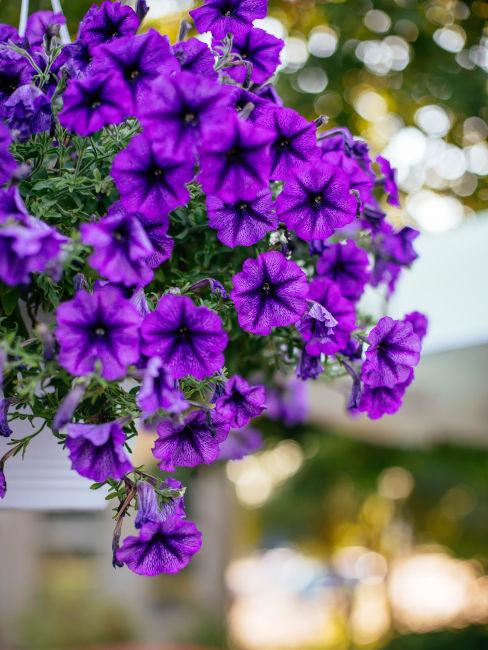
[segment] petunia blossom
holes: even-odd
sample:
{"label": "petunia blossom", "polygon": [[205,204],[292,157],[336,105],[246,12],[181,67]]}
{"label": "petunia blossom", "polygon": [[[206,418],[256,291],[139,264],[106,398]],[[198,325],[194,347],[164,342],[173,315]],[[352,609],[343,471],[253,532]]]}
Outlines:
{"label": "petunia blossom", "polygon": [[166,294],[161,298],[155,311],[151,313],[144,319],[141,330],[143,353],[149,356],[159,356],[175,380],[190,375],[201,380],[219,370],[224,364],[223,352],[227,344],[228,337],[223,328],[221,319],[215,312],[204,306],[197,307],[189,297]]}
{"label": "petunia blossom", "polygon": [[136,399],[138,406],[142,409],[144,416],[152,415],[159,409],[164,409],[171,413],[179,413],[186,409],[188,405],[181,391],[159,357],[151,357],[148,361],[144,372],[142,384]]}
{"label": "petunia blossom", "polygon": [[127,209],[140,212],[149,217],[165,217],[171,210],[186,203],[189,199],[189,194],[185,184],[193,179],[193,170],[192,161],[180,156],[176,157],[171,149],[170,143],[153,141],[150,137],[143,134],[133,138],[125,149],[116,154],[113,160],[111,174],[120,193],[122,202]]}
{"label": "petunia blossom", "polygon": [[276,200],[277,213],[289,229],[295,230],[298,236],[307,241],[318,239],[325,239],[333,235],[336,230],[351,222],[356,217],[357,205],[356,198],[350,194],[349,180],[340,168],[325,164],[306,167],[292,179],[286,182],[283,190]]}
{"label": "petunia blossom", "polygon": [[91,135],[105,126],[121,122],[125,116],[124,107],[130,100],[127,89],[113,76],[105,74],[93,75],[77,79],[71,79],[63,95],[63,107],[58,116],[62,126],[80,135],[85,136]]}
{"label": "petunia blossom", "polygon": [[135,307],[114,287],[106,286],[95,289],[92,294],[80,289],[72,300],[62,303],[56,310],[57,327],[56,336],[60,347],[59,362],[67,371],[76,376],[82,376],[94,371],[98,363],[101,364],[101,373],[104,378],[110,380],[120,379],[125,376],[128,366],[139,362],[139,329],[141,318]]}
{"label": "petunia blossom", "polygon": [[116,552],[117,561],[125,564],[130,570],[139,575],[154,576],[165,573],[172,574],[179,572],[188,565],[192,557],[200,550],[202,543],[202,536],[195,524],[175,516],[164,521],[155,523],[150,522],[143,524],[138,535],[125,538],[122,545]]}
{"label": "petunia blossom", "polygon": [[178,70],[178,64],[172,53],[168,38],[152,29],[145,33],[134,36],[126,36],[100,46],[96,49],[93,64],[93,74],[99,72],[113,76],[127,92],[121,94],[120,101],[128,100],[124,107],[126,115],[139,115],[138,108],[144,107],[149,100],[149,92],[158,76],[168,76]]}
{"label": "petunia blossom", "polygon": [[236,116],[230,115],[223,124],[218,124],[207,130],[201,145],[200,158],[201,170],[199,179],[206,194],[216,196],[226,202],[232,202],[240,199],[247,200],[253,200],[258,192],[268,186],[269,178],[270,161],[269,146],[272,139],[272,133],[240,119]]}
{"label": "petunia blossom", "polygon": [[33,134],[49,131],[52,122],[51,109],[51,104],[48,98],[40,89],[33,85],[27,84],[19,87],[9,98],[4,105],[4,118],[12,132],[15,139],[19,141],[24,141],[30,138]]}
{"label": "petunia blossom", "polygon": [[28,18],[26,28],[25,35],[28,40],[31,47],[42,46],[44,37],[60,26],[66,24],[66,17],[61,13],[55,13],[51,11],[35,11]]}
{"label": "petunia blossom", "polygon": [[161,76],[152,86],[151,93],[146,104],[141,105],[138,116],[145,129],[151,134],[151,138],[164,140],[171,143],[173,150],[183,156],[195,153],[200,142],[205,128],[220,122],[224,110],[230,106],[231,98],[228,93],[224,91],[219,83],[205,76],[197,75],[187,72],[180,72],[170,76]]}
{"label": "petunia blossom", "polygon": [[245,379],[238,375],[234,375],[225,384],[223,394],[217,399],[215,408],[218,414],[222,416],[229,424],[231,428],[240,428],[248,424],[251,419],[260,415],[265,408],[266,400],[265,387],[260,385],[251,385]]}
{"label": "petunia blossom", "polygon": [[217,237],[223,244],[232,248],[239,246],[250,246],[261,240],[266,233],[276,230],[278,226],[278,220],[275,211],[271,192],[268,188],[259,192],[254,199],[249,201],[241,200],[231,203],[225,203],[216,197],[212,196],[207,197],[208,224],[217,231]]}
{"label": "petunia blossom", "polygon": [[26,209],[17,186],[16,185],[12,185],[0,190],[0,224],[10,219],[19,222],[26,222],[29,216]]}
{"label": "petunia blossom", "polygon": [[376,157],[376,163],[377,163],[383,176],[382,181],[387,198],[388,203],[399,208],[400,204],[398,186],[396,180],[396,170],[391,165],[389,161],[381,156]]}
{"label": "petunia blossom", "polygon": [[139,26],[140,21],[133,9],[127,5],[123,5],[119,2],[104,1],[100,6],[93,4],[85,15],[80,24],[78,38],[83,41],[90,44],[99,44],[108,42],[121,37],[135,34]]}
{"label": "petunia blossom", "polygon": [[372,387],[384,386],[390,388],[397,384],[405,382],[410,377],[411,369],[419,363],[421,346],[420,338],[414,331],[411,322],[404,322],[387,317],[383,317],[368,335],[369,346],[366,352],[366,357],[362,369],[362,381]]}
{"label": "petunia blossom", "polygon": [[413,380],[415,373],[411,370],[406,380],[391,387],[383,386],[378,386],[374,387],[367,384],[364,384],[356,411],[367,413],[368,417],[373,420],[381,418],[385,414],[392,415],[398,411],[401,407],[403,398],[407,388]]}
{"label": "petunia blossom", "polygon": [[418,311],[414,311],[405,315],[404,322],[410,322],[412,326],[414,333],[418,335],[421,342],[422,342],[426,335],[428,330],[429,323],[428,319],[424,313]]}
{"label": "petunia blossom", "polygon": [[320,152],[316,138],[316,126],[313,122],[309,122],[292,109],[276,107],[273,111],[266,111],[256,122],[258,126],[270,130],[273,134],[270,151],[271,155],[271,163],[270,178],[274,180],[294,180],[297,168],[310,163],[319,158]]}
{"label": "petunia blossom", "polygon": [[237,35],[247,32],[255,19],[265,18],[267,9],[267,0],[206,0],[203,5],[189,12],[194,21],[196,28],[199,33],[210,31],[214,37],[223,38],[229,33]]}
{"label": "petunia blossom", "polygon": [[308,288],[305,272],[294,262],[286,259],[284,255],[276,250],[260,254],[256,259],[250,258],[245,261],[241,272],[234,275],[231,296],[236,308],[239,324],[242,329],[255,334],[266,335],[270,333],[273,327],[290,325],[296,322],[305,311]]}
{"label": "petunia blossom", "polygon": [[72,466],[80,475],[97,482],[103,482],[109,479],[121,479],[124,475],[132,470],[132,466],[124,449],[125,435],[118,421],[101,424],[70,424],[67,428],[66,446],[68,450]]}
{"label": "petunia blossom", "polygon": [[117,208],[98,221],[81,225],[81,238],[84,243],[93,247],[94,251],[88,259],[90,265],[111,282],[122,284],[126,286],[146,285],[152,280],[153,272],[145,261],[151,256],[154,250],[142,224],[136,216],[121,209]]}
{"label": "petunia blossom", "polygon": [[157,436],[153,450],[154,457],[159,461],[158,466],[165,471],[173,471],[177,467],[193,467],[203,464],[210,464],[218,458],[219,452],[219,446],[227,437],[230,427],[228,421],[218,413],[205,410],[197,410],[189,413],[182,421],[162,420],[157,427]]}
{"label": "petunia blossom", "polygon": [[[260,84],[268,80],[275,72],[280,63],[280,53],[284,45],[284,41],[268,33],[262,29],[256,28],[251,29],[235,34],[232,43],[232,52],[240,56],[244,62],[251,64],[252,68],[248,77],[248,70],[246,65],[233,65],[225,68],[225,73],[239,83],[243,83],[247,79],[256,84]],[[218,39],[214,39],[214,46],[218,44]]]}
{"label": "petunia blossom", "polygon": [[312,307],[319,306],[326,310],[327,316],[318,310],[310,309],[296,325],[306,344],[305,349],[308,354],[318,357],[321,353],[333,354],[346,346],[356,325],[356,321],[354,305],[341,294],[338,286],[331,280],[324,278],[316,278],[311,282],[309,292],[309,299],[315,303]]}
{"label": "petunia blossom", "polygon": [[257,451],[263,447],[264,442],[261,432],[253,427],[247,426],[239,429],[231,429],[225,441],[221,445],[218,460],[239,460]]}
{"label": "petunia blossom", "polygon": [[368,267],[368,256],[365,250],[361,248],[352,239],[346,242],[333,244],[324,250],[317,263],[317,275],[324,276],[334,281],[338,285],[343,296],[348,299],[354,301],[358,300],[363,292],[370,275]]}
{"label": "petunia blossom", "polygon": [[216,80],[217,78],[217,73],[214,68],[215,63],[215,59],[214,55],[207,44],[196,38],[191,38],[187,40],[175,43],[172,48],[173,53],[179,64],[182,71],[191,72],[189,73],[200,75]]}

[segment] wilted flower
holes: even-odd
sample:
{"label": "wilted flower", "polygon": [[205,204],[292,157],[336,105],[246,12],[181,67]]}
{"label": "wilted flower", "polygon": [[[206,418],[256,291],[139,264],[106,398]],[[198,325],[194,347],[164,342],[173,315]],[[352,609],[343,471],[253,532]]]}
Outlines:
{"label": "wilted flower", "polygon": [[223,393],[216,401],[215,406],[217,413],[227,421],[231,428],[238,429],[248,424],[249,420],[260,415],[265,408],[266,400],[265,387],[260,385],[251,385],[243,378],[238,375],[234,375],[225,384]]}
{"label": "wilted flower", "polygon": [[51,103],[45,94],[37,87],[29,84],[21,86],[11,95],[4,105],[4,118],[14,135],[15,139],[21,141],[25,141],[33,135],[40,132],[49,131],[52,119],[51,112]]}

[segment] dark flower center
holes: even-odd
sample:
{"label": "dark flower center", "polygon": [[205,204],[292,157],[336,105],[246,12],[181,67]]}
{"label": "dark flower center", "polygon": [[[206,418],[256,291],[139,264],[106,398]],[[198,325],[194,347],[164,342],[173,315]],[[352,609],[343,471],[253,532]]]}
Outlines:
{"label": "dark flower center", "polygon": [[0,75],[0,92],[5,94],[10,95],[15,91],[20,84],[20,77],[16,75],[17,76],[5,75]]}
{"label": "dark flower center", "polygon": [[316,194],[312,194],[310,197],[310,201],[313,207],[320,207],[323,203],[323,196],[320,192]]}
{"label": "dark flower center", "polygon": [[246,202],[242,201],[241,201],[237,203],[236,207],[237,211],[238,211],[242,213],[248,210],[248,205]]}
{"label": "dark flower center", "polygon": [[237,146],[233,147],[227,151],[226,156],[229,163],[233,163],[238,162],[239,159],[242,154],[242,150]]}
{"label": "dark flower center", "polygon": [[92,332],[95,338],[98,339],[103,339],[107,336],[108,332],[106,327],[105,324],[101,323],[95,323],[92,327]]}
{"label": "dark flower center", "polygon": [[185,326],[180,326],[177,331],[176,333],[177,337],[180,341],[189,341],[191,337],[191,331]]}
{"label": "dark flower center", "polygon": [[275,146],[277,148],[282,150],[286,149],[290,147],[291,141],[290,139],[284,136],[282,136],[276,141]]}
{"label": "dark flower center", "polygon": [[269,294],[271,290],[271,287],[269,283],[267,282],[265,282],[262,287],[262,291],[266,294]]}
{"label": "dark flower center", "polygon": [[138,78],[140,74],[140,71],[137,69],[132,69],[128,71],[128,76],[130,80],[134,80]]}
{"label": "dark flower center", "polygon": [[187,112],[189,113],[185,113],[184,118],[183,118],[185,123],[190,125],[195,126],[198,124],[197,116],[193,113],[191,112]]}
{"label": "dark flower center", "polygon": [[156,180],[159,180],[163,175],[163,170],[160,168],[155,168],[152,170],[152,174]]}

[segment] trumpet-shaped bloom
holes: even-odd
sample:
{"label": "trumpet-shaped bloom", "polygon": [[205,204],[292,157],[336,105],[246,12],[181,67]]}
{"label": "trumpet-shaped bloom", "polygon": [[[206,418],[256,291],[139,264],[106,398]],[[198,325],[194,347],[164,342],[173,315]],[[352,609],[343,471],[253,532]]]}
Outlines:
{"label": "trumpet-shaped bloom", "polygon": [[400,408],[407,388],[413,380],[414,376],[413,370],[411,370],[406,380],[391,387],[381,386],[374,387],[366,384],[363,387],[357,408],[358,411],[366,413],[370,419],[378,419],[386,414],[391,415],[397,412]]}
{"label": "trumpet-shaped bloom", "polygon": [[149,100],[148,95],[155,80],[161,75],[169,75],[178,69],[178,64],[172,53],[168,38],[152,29],[145,33],[135,36],[128,36],[117,39],[108,44],[102,45],[96,49],[94,58],[93,71],[113,75],[127,92],[122,95],[123,100],[129,100],[124,106],[127,115],[139,115],[138,107],[144,108]]}
{"label": "trumpet-shaped bloom", "polygon": [[214,56],[207,44],[196,38],[191,38],[186,41],[179,42],[173,45],[173,53],[177,60],[182,71],[189,72],[193,74],[201,75],[217,80],[217,73],[214,68],[215,62]]}
{"label": "trumpet-shaped bloom", "polygon": [[120,193],[122,202],[127,209],[143,213],[147,217],[165,217],[171,210],[186,203],[189,199],[189,194],[185,184],[193,179],[193,170],[192,161],[187,158],[175,157],[169,142],[156,142],[145,135],[139,135],[132,139],[128,146],[114,157],[111,174]]}
{"label": "trumpet-shaped bloom", "polygon": [[317,145],[316,134],[316,125],[307,121],[295,111],[291,109],[277,107],[272,111],[268,111],[257,121],[257,125],[270,130],[273,134],[273,140],[271,144],[271,167],[270,178],[274,180],[293,180],[298,167],[311,163],[320,156],[320,150]]}
{"label": "trumpet-shaped bloom", "polygon": [[306,344],[305,349],[307,353],[313,356],[318,356],[322,353],[332,354],[345,347],[355,326],[355,310],[353,304],[342,295],[337,285],[332,281],[325,278],[316,278],[310,283],[309,298],[324,308],[329,316],[312,309],[301,319],[297,326]]}
{"label": "trumpet-shaped bloom", "polygon": [[421,342],[419,337],[414,331],[411,323],[395,320],[389,317],[383,317],[371,331],[368,337],[369,346],[366,352],[366,357],[362,369],[362,381],[373,388],[381,386],[391,388],[398,384],[403,383],[409,379],[413,368],[417,365],[420,359]]}
{"label": "trumpet-shaped bloom", "polygon": [[242,271],[233,277],[233,289],[230,296],[234,302],[238,316],[239,325],[245,330],[255,334],[268,335],[273,327],[293,324],[302,316],[306,308],[306,300],[308,293],[308,286],[305,274],[295,262],[287,260],[282,253],[275,251],[259,254],[256,259],[249,258],[243,263]]}
{"label": "trumpet-shaped bloom", "polygon": [[[252,70],[249,79],[256,84],[261,84],[268,80],[274,73],[280,63],[280,53],[284,45],[283,41],[261,29],[257,28],[252,28],[235,35],[232,44],[232,51],[240,56],[245,62],[249,62],[252,66]],[[247,76],[247,67],[244,65],[235,65],[226,68],[224,72],[239,83],[243,83]],[[214,45],[218,44],[218,40],[214,38]]]}
{"label": "trumpet-shaped bloom", "polygon": [[326,164],[308,167],[300,171],[300,175],[286,182],[284,189],[277,199],[277,213],[289,228],[295,230],[298,236],[307,241],[318,239],[325,239],[333,235],[336,230],[351,222],[356,217],[357,207],[356,198],[350,194],[349,180],[342,170],[337,167]]}
{"label": "trumpet-shaped bloom", "polygon": [[32,135],[49,130],[51,126],[51,104],[48,98],[40,89],[32,85],[28,84],[19,87],[9,98],[4,105],[5,120],[12,132],[16,140],[23,141],[29,139]]}
{"label": "trumpet-shaped bloom", "polygon": [[251,385],[243,378],[236,374],[228,380],[225,385],[223,394],[216,400],[216,411],[220,415],[229,423],[230,427],[238,429],[248,424],[249,420],[260,415],[264,411],[266,400],[265,387],[260,385]]}
{"label": "trumpet-shaped bloom", "polygon": [[6,111],[5,104],[11,96],[19,87],[30,83],[33,74],[33,70],[27,60],[13,52],[8,51],[4,53],[2,50],[2,56],[0,60],[0,118],[4,118]]}
{"label": "trumpet-shaped bloom", "polygon": [[161,298],[155,311],[146,316],[141,329],[142,341],[142,351],[148,356],[159,356],[175,380],[190,375],[198,379],[210,376],[224,365],[224,351],[228,338],[223,329],[220,317],[213,311],[204,306],[195,306],[191,299],[185,296],[167,294]]}
{"label": "trumpet-shaped bloom", "polygon": [[267,6],[266,0],[207,0],[203,5],[189,12],[199,33],[210,31],[214,37],[223,38],[227,33],[231,33],[235,36],[247,32],[255,19],[263,18],[266,16]]}
{"label": "trumpet-shaped bloom", "polygon": [[60,347],[59,362],[70,374],[81,376],[94,371],[97,363],[101,363],[101,373],[104,378],[110,380],[120,379],[125,376],[128,366],[139,362],[139,328],[141,318],[135,307],[115,287],[106,286],[97,289],[91,294],[83,290],[78,291],[73,300],[62,303],[56,310],[57,323],[56,336]]}
{"label": "trumpet-shaped bloom", "polygon": [[4,189],[0,189],[0,223],[4,222],[10,219],[20,222],[24,222],[27,220],[28,214],[16,184]]}
{"label": "trumpet-shaped bloom", "polygon": [[113,209],[108,214],[96,223],[82,224],[81,229],[81,236],[84,243],[93,246],[94,251],[89,258],[90,265],[111,282],[122,284],[126,286],[147,285],[152,279],[153,273],[146,261],[155,251],[139,219],[121,208]]}
{"label": "trumpet-shaped bloom", "polygon": [[104,1],[100,6],[93,4],[84,17],[80,24],[78,38],[83,41],[90,44],[99,44],[111,41],[118,38],[129,35],[134,35],[139,27],[139,19],[134,11],[128,5],[123,5],[119,2]]}
{"label": "trumpet-shaped bloom", "polygon": [[119,423],[118,421],[102,424],[68,424],[66,442],[72,466],[80,475],[97,482],[103,482],[109,478],[120,479],[128,472],[132,471],[132,466],[127,456],[124,448],[125,440],[125,435]]}
{"label": "trumpet-shaped bloom", "polygon": [[153,84],[151,94],[146,104],[141,106],[139,113],[140,120],[152,138],[165,140],[171,142],[174,151],[183,156],[194,153],[201,140],[205,128],[220,122],[223,110],[230,106],[231,99],[228,93],[224,91],[219,83],[205,76],[200,76],[187,72],[180,72],[171,77],[162,76]]}
{"label": "trumpet-shaped bloom", "polygon": [[358,247],[354,241],[350,240],[344,244],[340,243],[332,244],[329,248],[325,249],[317,263],[317,275],[324,276],[334,281],[338,285],[343,296],[350,300],[355,301],[359,299],[363,292],[370,275],[368,268],[368,257],[366,251]]}
{"label": "trumpet-shaped bloom", "polygon": [[164,409],[171,413],[179,413],[186,409],[188,405],[181,391],[159,357],[151,357],[148,361],[144,373],[142,384],[137,397],[137,404],[142,410],[145,417],[154,414],[159,409]]}
{"label": "trumpet-shaped bloom", "polygon": [[59,114],[59,119],[62,125],[69,130],[83,136],[87,136],[110,124],[116,124],[122,121],[125,116],[124,106],[131,100],[127,90],[115,77],[104,74],[99,74],[95,76],[88,76],[78,79],[72,79],[63,95],[63,107]]}
{"label": "trumpet-shaped bloom", "polygon": [[165,573],[170,574],[177,573],[188,565],[193,555],[201,549],[202,537],[195,524],[175,516],[164,521],[155,523],[150,522],[143,524],[138,535],[127,537],[120,548],[115,552],[117,561],[125,564],[133,572],[140,575],[153,576]]}
{"label": "trumpet-shaped bloom", "polygon": [[51,11],[35,11],[28,17],[25,34],[31,47],[41,46],[43,43],[44,36],[48,35],[56,26],[60,26],[66,24],[66,17],[61,13],[55,13]]}
{"label": "trumpet-shaped bloom", "polygon": [[250,246],[261,240],[266,233],[276,230],[278,226],[278,219],[275,213],[271,191],[266,189],[257,194],[256,199],[247,201],[241,200],[231,203],[226,203],[215,197],[207,197],[208,222],[211,227],[217,230],[217,237],[224,244],[232,248],[239,246]]}
{"label": "trumpet-shaped bloom", "polygon": [[154,456],[159,462],[159,467],[166,471],[172,471],[177,467],[193,467],[203,464],[210,464],[218,458],[219,452],[219,445],[224,441],[228,434],[230,426],[226,419],[218,413],[202,410],[190,412],[181,422],[174,422],[170,420],[162,420],[157,428],[157,437],[153,451]]}
{"label": "trumpet-shaped bloom", "polygon": [[206,193],[217,197],[226,202],[232,202],[239,199],[248,200],[254,199],[259,191],[263,189],[268,185],[270,164],[269,145],[272,139],[272,133],[241,120],[237,116],[229,115],[224,123],[207,130],[201,146],[201,172],[199,178]]}

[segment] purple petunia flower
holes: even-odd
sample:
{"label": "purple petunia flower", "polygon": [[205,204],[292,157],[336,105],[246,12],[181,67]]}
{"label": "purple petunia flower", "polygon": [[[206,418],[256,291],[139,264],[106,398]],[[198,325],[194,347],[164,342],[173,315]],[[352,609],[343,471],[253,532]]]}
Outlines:
{"label": "purple petunia flower", "polygon": [[223,329],[220,317],[213,311],[204,306],[196,307],[189,297],[167,294],[161,298],[155,311],[145,318],[141,329],[142,341],[142,351],[148,356],[159,356],[175,380],[190,375],[201,380],[219,370],[224,364],[223,352],[229,338]]}
{"label": "purple petunia flower", "polygon": [[130,298],[130,301],[134,306],[141,317],[143,318],[151,312],[147,300],[143,287],[138,287],[134,292]]}
{"label": "purple petunia flower", "polygon": [[266,16],[267,6],[266,0],[207,0],[203,5],[191,11],[190,14],[194,21],[196,28],[199,33],[210,31],[214,37],[219,38],[225,37],[227,33],[231,33],[235,36],[248,31],[255,19],[263,18]]}
{"label": "purple petunia flower", "polygon": [[203,464],[210,464],[218,458],[219,452],[219,446],[227,437],[230,427],[228,421],[218,413],[202,410],[190,412],[180,423],[169,419],[161,421],[157,428],[157,438],[152,452],[158,461],[159,468],[165,471],[174,471],[175,467],[193,467]]}
{"label": "purple petunia flower", "polygon": [[[318,356],[322,353],[333,354],[346,346],[350,338],[350,334],[356,327],[354,305],[342,295],[338,286],[332,281],[325,278],[316,278],[311,282],[309,292],[309,299],[314,302],[309,310],[297,324],[297,328],[306,343],[305,349],[307,353],[313,356]],[[325,312],[317,309],[319,305]]]}
{"label": "purple petunia flower", "polygon": [[20,39],[17,29],[11,25],[3,23],[0,23],[0,43],[7,43],[10,39],[16,44]]}
{"label": "purple petunia flower", "polygon": [[215,197],[211,196],[207,197],[208,224],[217,231],[217,237],[223,244],[232,248],[240,245],[245,246],[250,246],[261,240],[266,233],[276,230],[279,222],[275,212],[271,192],[268,188],[257,194],[255,198],[249,201],[241,200],[231,203],[226,203]]}
{"label": "purple petunia flower", "polygon": [[369,263],[367,253],[353,241],[350,240],[345,243],[336,243],[325,249],[317,263],[317,275],[324,276],[334,281],[338,285],[343,296],[348,299],[354,301],[358,300],[362,294],[370,275],[368,268]]}
{"label": "purple petunia flower", "polygon": [[16,185],[12,185],[7,188],[0,190],[0,224],[10,219],[23,223],[27,218],[29,216],[26,209],[17,186]]}
{"label": "purple petunia flower", "polygon": [[113,75],[127,92],[122,94],[122,100],[129,102],[123,106],[127,115],[135,115],[139,106],[143,108],[148,100],[148,94],[154,81],[161,75],[168,75],[178,70],[178,64],[172,53],[168,38],[152,29],[145,33],[135,36],[127,36],[98,47],[95,52],[93,71]]}
{"label": "purple petunia flower", "polygon": [[249,420],[260,415],[263,411],[265,407],[266,397],[264,386],[258,385],[251,385],[243,378],[236,374],[226,382],[223,394],[216,400],[216,411],[220,415],[229,423],[230,427],[238,429],[248,424]]}
{"label": "purple petunia flower", "polygon": [[273,112],[277,109],[272,103],[254,93],[239,86],[234,86],[224,85],[223,87],[230,95],[232,105],[238,114],[241,114],[244,110],[247,115],[247,122],[252,123],[256,123],[260,118],[264,117]]}
{"label": "purple petunia flower", "polygon": [[382,182],[386,193],[388,197],[387,200],[389,204],[398,207],[400,206],[398,186],[396,180],[396,170],[392,168],[388,160],[380,156],[377,156],[376,161],[383,176]]}
{"label": "purple petunia flower", "polygon": [[287,260],[283,254],[277,251],[271,251],[266,253],[259,254],[256,259],[249,258],[243,263],[242,271],[233,277],[233,289],[231,293],[231,298],[234,302],[238,316],[239,325],[242,329],[255,334],[268,335],[274,326],[285,326],[295,323],[302,315],[306,308],[306,300],[308,293],[308,286],[305,273],[295,262]]}
{"label": "purple petunia flower", "polygon": [[132,470],[132,465],[129,460],[124,449],[125,435],[119,423],[115,421],[102,424],[70,424],[67,428],[66,446],[68,450],[73,469],[83,476],[97,482],[103,482],[109,479],[121,479],[124,475]]}
{"label": "purple petunia flower", "polygon": [[96,223],[81,224],[81,238],[84,244],[93,246],[94,250],[88,260],[90,265],[111,282],[123,284],[125,286],[147,285],[153,278],[153,272],[145,262],[154,251],[153,247],[138,217],[120,208],[111,211]]}
{"label": "purple petunia flower", "polygon": [[26,36],[31,47],[42,46],[44,37],[52,32],[53,28],[66,24],[66,17],[61,13],[54,13],[51,11],[36,11],[30,15],[27,21],[25,36]]}
{"label": "purple petunia flower", "polygon": [[316,139],[316,125],[307,121],[294,110],[285,108],[276,108],[272,111],[268,111],[257,121],[257,125],[270,130],[273,134],[273,140],[271,144],[271,166],[270,179],[275,180],[294,180],[297,167],[313,162],[321,154]]}
{"label": "purple petunia flower", "polygon": [[104,1],[100,6],[93,4],[87,12],[80,24],[78,38],[83,41],[90,44],[99,44],[111,41],[121,37],[135,34],[139,26],[140,21],[133,9],[118,2],[114,2]]}
{"label": "purple petunia flower", "polygon": [[0,61],[0,118],[4,118],[6,110],[4,105],[10,97],[19,87],[30,83],[33,74],[33,70],[30,66],[29,62],[24,58],[17,54],[8,50],[4,51],[2,49]]}
{"label": "purple petunia flower", "polygon": [[0,466],[0,499],[2,499],[6,496],[7,490],[7,485],[5,475],[3,469],[4,468]]}
{"label": "purple petunia flower", "polygon": [[263,438],[261,432],[254,428],[247,426],[240,429],[231,429],[225,441],[221,444],[218,459],[221,460],[239,460],[261,449],[263,445]]}
{"label": "purple petunia flower", "polygon": [[130,141],[129,145],[114,157],[111,174],[120,193],[122,202],[129,210],[138,211],[149,217],[165,217],[171,210],[186,203],[189,199],[189,194],[185,184],[193,179],[193,170],[192,161],[187,158],[176,158],[171,150],[170,144],[166,142],[156,142],[144,135],[138,135]]}
{"label": "purple petunia flower", "polygon": [[302,350],[296,371],[297,378],[306,381],[310,379],[316,379],[325,371],[319,356],[313,356],[307,353],[306,350]]}
{"label": "purple petunia flower", "polygon": [[286,183],[282,193],[278,196],[276,204],[279,217],[284,221],[288,228],[295,230],[298,236],[306,241],[329,238],[339,228],[351,222],[356,217],[357,205],[356,198],[350,194],[349,180],[342,170],[337,167],[326,164],[320,166],[306,167],[300,174]]}
{"label": "purple petunia flower", "polygon": [[145,417],[153,414],[159,409],[163,409],[171,413],[180,413],[186,409],[188,405],[181,391],[159,357],[151,357],[148,361],[144,373],[142,384],[136,399],[138,405],[141,409]]}
{"label": "purple petunia flower", "polygon": [[269,147],[272,137],[272,133],[241,120],[236,116],[229,116],[223,125],[215,125],[212,129],[208,129],[202,142],[201,151],[201,170],[199,178],[206,194],[216,196],[226,202],[232,202],[239,199],[252,200],[260,190],[268,186],[270,161],[269,154]]}
{"label": "purple petunia flower", "polygon": [[130,570],[139,575],[154,576],[164,573],[171,574],[177,573],[188,565],[192,556],[200,550],[202,542],[201,533],[193,523],[175,516],[165,521],[157,523],[147,523],[142,526],[138,536],[130,536],[125,539],[121,547],[116,552],[116,557],[119,562],[125,563]]}
{"label": "purple petunia flower", "polygon": [[422,342],[426,335],[428,330],[428,319],[422,312],[414,311],[404,316],[404,322],[410,322],[413,328],[414,333],[417,334],[421,342]]}
{"label": "purple petunia flower", "polygon": [[[225,68],[225,73],[239,83],[243,83],[247,79],[257,84],[264,83],[273,75],[280,63],[280,53],[284,45],[283,41],[261,29],[257,28],[250,28],[252,29],[235,34],[232,43],[232,51],[240,56],[245,62],[249,62],[252,66],[249,78],[246,65],[235,65]],[[214,47],[219,44],[219,39],[214,39]]]}
{"label": "purple petunia flower", "polygon": [[52,427],[53,431],[57,432],[71,422],[75,410],[82,400],[87,386],[83,383],[77,383],[62,400],[56,413],[53,420]]}
{"label": "purple petunia flower", "polygon": [[98,288],[91,294],[83,290],[79,291],[72,300],[62,303],[56,310],[57,321],[56,336],[60,347],[59,362],[67,371],[76,376],[82,376],[95,370],[97,362],[101,364],[101,373],[104,378],[110,380],[120,379],[126,374],[127,366],[139,362],[139,328],[141,319],[135,307],[114,287],[107,286],[102,288]]}
{"label": "purple petunia flower", "polygon": [[281,380],[266,389],[267,397],[267,415],[270,419],[278,421],[284,425],[290,427],[304,423],[307,419],[309,411],[309,403],[307,387],[305,382],[292,378],[285,380]]}
{"label": "purple petunia flower", "polygon": [[12,133],[15,139],[20,141],[24,141],[28,139],[33,135],[40,132],[49,131],[52,119],[51,110],[51,104],[48,98],[40,89],[35,86],[28,84],[19,87],[9,98],[4,104],[4,118]]}
{"label": "purple petunia flower", "polygon": [[141,106],[138,116],[146,130],[151,134],[151,138],[164,140],[170,142],[174,151],[182,156],[195,152],[206,126],[219,123],[222,118],[222,111],[230,106],[231,97],[223,90],[221,85],[205,76],[198,76],[188,72],[181,72],[170,77],[162,76],[153,84],[151,94],[146,104]]}
{"label": "purple petunia flower", "polygon": [[11,286],[28,283],[30,273],[45,271],[59,257],[62,246],[69,240],[42,221],[32,217],[26,217],[22,223],[7,224],[0,227],[0,280]]}
{"label": "purple petunia flower", "polygon": [[58,116],[62,125],[69,130],[86,137],[107,125],[120,123],[126,115],[123,108],[131,100],[127,90],[115,77],[108,75],[86,76],[80,79],[72,79],[63,95],[63,107]]}
{"label": "purple petunia flower", "polygon": [[81,77],[91,73],[93,61],[93,51],[96,45],[91,45],[80,40],[78,40],[63,47],[58,57],[55,61],[60,70],[62,67],[67,73],[69,77]]}
{"label": "purple petunia flower", "polygon": [[179,63],[181,70],[194,74],[204,76],[216,80],[218,75],[214,68],[215,62],[214,56],[207,44],[196,38],[191,38],[186,41],[181,41],[172,46],[173,53]]}
{"label": "purple petunia flower", "polygon": [[[2,185],[11,178],[17,167],[16,161],[9,149],[12,139],[9,129],[0,120],[0,185]],[[0,84],[1,82],[1,76],[0,78]]]}
{"label": "purple petunia flower", "polygon": [[384,414],[392,415],[398,411],[402,405],[402,401],[407,388],[413,380],[414,376],[413,370],[410,370],[409,376],[404,382],[396,384],[392,387],[381,386],[373,387],[366,384],[364,386],[357,407],[357,411],[366,413],[370,419],[380,419]]}
{"label": "purple petunia flower", "polygon": [[138,213],[139,219],[153,248],[153,253],[145,260],[150,269],[157,268],[171,257],[174,245],[174,241],[171,237],[167,235],[168,226],[168,222],[159,218],[149,218],[142,214]]}
{"label": "purple petunia flower", "polygon": [[372,387],[385,386],[389,388],[406,381],[410,376],[412,368],[417,365],[420,359],[421,342],[419,337],[414,331],[411,323],[395,320],[389,317],[383,317],[371,331],[368,337],[369,346],[366,352],[366,357],[362,369],[362,381]]}
{"label": "purple petunia flower", "polygon": [[[136,529],[141,529],[145,523],[158,523],[174,517],[185,518],[185,509],[183,496],[178,496],[170,497],[160,505],[157,493],[153,486],[145,481],[138,481],[137,486],[137,515],[134,524]],[[163,490],[181,491],[182,484],[178,481],[169,477],[159,484],[158,489]]]}
{"label": "purple petunia flower", "polygon": [[379,247],[380,256],[403,266],[409,266],[417,259],[418,255],[413,246],[413,242],[420,234],[418,230],[409,227],[405,227],[395,233],[392,228],[387,228],[385,224],[382,235],[378,236],[380,240]]}

